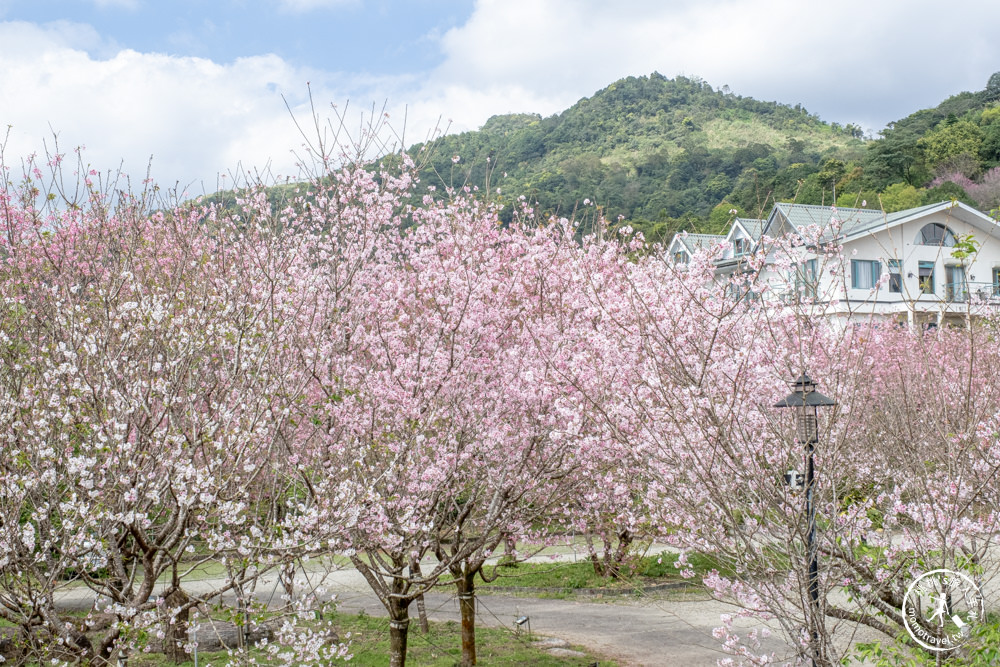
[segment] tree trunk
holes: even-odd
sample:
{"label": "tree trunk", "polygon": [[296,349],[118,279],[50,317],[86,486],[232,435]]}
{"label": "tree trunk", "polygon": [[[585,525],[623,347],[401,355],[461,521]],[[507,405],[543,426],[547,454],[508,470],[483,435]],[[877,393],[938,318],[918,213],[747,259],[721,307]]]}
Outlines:
{"label": "tree trunk", "polygon": [[618,544],[614,556],[611,573],[614,578],[621,579],[623,576],[623,566],[633,540],[631,532],[627,529],[624,529],[618,533]]}
{"label": "tree trunk", "polygon": [[295,563],[292,562],[285,565],[281,570],[279,574],[279,579],[287,598],[287,606],[291,607],[294,602]]}
{"label": "tree trunk", "polygon": [[461,619],[462,637],[462,667],[470,667],[476,664],[475,619],[475,584],[474,580],[475,570],[470,574],[465,571],[457,581]]}
{"label": "tree trunk", "polygon": [[[420,629],[423,634],[429,633],[429,625],[426,610],[424,596],[422,593],[416,597],[416,601],[418,613],[419,625]],[[420,566],[419,559],[412,559],[410,565],[411,574],[418,579],[422,578],[422,574]]]}
{"label": "tree trunk", "polygon": [[409,625],[408,607],[410,600],[398,600],[394,598],[389,600],[390,626],[390,667],[405,667],[406,658],[408,623]]}
{"label": "tree trunk", "polygon": [[[183,612],[177,613],[172,622],[169,615],[165,620],[164,653],[177,664],[186,661],[187,657],[184,647],[188,640],[188,626],[190,614],[190,609],[186,608]],[[174,610],[184,606],[189,602],[189,598],[180,588],[176,588],[164,599],[164,605],[168,614],[172,615]]]}
{"label": "tree trunk", "polygon": [[604,571],[601,560],[595,548],[593,537],[589,532],[586,536],[586,541],[588,549],[588,555],[594,570],[595,575],[600,577],[604,576]]}
{"label": "tree trunk", "polygon": [[517,560],[515,555],[516,543],[515,536],[509,535],[505,537],[505,551],[504,556],[500,561],[502,565],[509,567],[517,567]]}

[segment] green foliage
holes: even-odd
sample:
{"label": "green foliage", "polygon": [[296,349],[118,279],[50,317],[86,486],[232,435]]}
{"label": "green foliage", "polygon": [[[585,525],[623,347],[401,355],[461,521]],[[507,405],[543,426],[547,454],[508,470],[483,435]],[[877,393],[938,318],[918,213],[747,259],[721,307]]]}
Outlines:
{"label": "green foliage", "polygon": [[964,261],[976,255],[981,245],[972,234],[956,235],[955,242],[950,257],[961,260],[964,264]]}
{"label": "green foliage", "polygon": [[[980,155],[986,166],[994,166],[1000,162],[1000,122],[992,121],[983,129],[983,138],[980,147]],[[1000,107],[996,109],[1000,112]]]}
{"label": "green foliage", "polygon": [[968,120],[961,120],[950,123],[946,122],[919,140],[918,145],[923,149],[925,157],[931,168],[953,163],[963,156],[978,156],[984,139],[983,131],[975,124]]}
{"label": "green foliage", "polygon": [[[434,196],[447,197],[447,188],[468,186],[505,205],[500,216],[508,222],[521,195],[540,213],[593,220],[599,210],[611,223],[627,223],[653,241],[668,241],[678,230],[723,234],[728,228],[728,210],[735,208],[744,217],[764,217],[775,201],[855,207],[865,201],[870,209],[881,205],[888,211],[949,199],[977,205],[961,187],[947,183],[923,192],[936,173],[960,172],[972,177],[1000,164],[1000,72],[996,73],[984,91],[958,93],[931,109],[922,109],[885,127],[878,140],[862,141],[859,127],[825,123],[801,107],[759,101],[716,90],[700,79],[657,75],[624,78],[556,115],[516,114],[493,116],[477,131],[447,136],[409,148],[422,168],[420,198],[434,186]],[[277,207],[301,184],[285,184],[267,189],[271,205]],[[204,201],[235,208],[235,193],[227,192],[208,196]]]}
{"label": "green foliage", "polygon": [[998,85],[994,74],[985,90],[977,93],[965,92],[950,97],[934,108],[921,110],[890,124],[881,134],[881,138],[868,144],[863,163],[866,188],[880,191],[892,183],[902,181],[919,188],[930,181],[934,172],[960,171],[970,176],[1000,162],[1000,130],[996,130],[1000,109],[995,103],[997,97],[990,87]]}
{"label": "green foliage", "polygon": [[938,655],[916,648],[905,633],[896,638],[894,642],[881,642],[859,643],[853,647],[853,652],[840,661],[842,665],[863,664],[878,667],[990,667],[1000,664],[1000,623],[995,616],[990,616],[986,622],[976,626],[966,643],[961,648]]}
{"label": "green foliage", "polygon": [[991,125],[998,120],[1000,120],[1000,104],[991,106],[983,110],[979,118],[979,123],[980,127],[986,127]]}
{"label": "green foliage", "polygon": [[1000,99],[1000,72],[994,72],[989,79],[985,91],[986,98],[991,100]]}
{"label": "green foliage", "polygon": [[896,183],[889,186],[880,194],[879,198],[882,208],[886,212],[893,212],[917,207],[921,205],[923,200],[922,191],[919,191],[912,185],[904,183]]}
{"label": "green foliage", "polygon": [[955,183],[950,181],[946,181],[940,185],[924,190],[921,206],[948,200],[959,201],[975,208],[978,204],[970,197],[962,187]]}
{"label": "green foliage", "polygon": [[843,192],[837,196],[836,205],[839,208],[868,208],[877,209],[879,205],[878,193],[870,190],[861,190],[859,191],[849,191]]}
{"label": "green foliage", "polygon": [[904,129],[899,130],[887,130],[881,139],[869,144],[863,162],[863,168],[867,185],[871,188],[879,188],[900,180],[913,184],[925,179],[927,173],[923,165],[922,153],[918,147],[919,135]]}
{"label": "green foliage", "polygon": [[706,228],[700,231],[704,233],[724,234],[727,233],[732,222],[737,217],[749,217],[746,211],[737,205],[733,204],[728,201],[723,201],[714,207],[708,217]]}

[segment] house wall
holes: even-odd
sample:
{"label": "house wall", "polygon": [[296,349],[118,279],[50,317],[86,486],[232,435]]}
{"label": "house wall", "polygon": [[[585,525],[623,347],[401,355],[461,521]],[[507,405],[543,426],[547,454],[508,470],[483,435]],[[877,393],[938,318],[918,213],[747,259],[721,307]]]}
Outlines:
{"label": "house wall", "polygon": [[[939,223],[949,228],[956,237],[971,234],[981,246],[974,259],[966,261],[965,276],[969,295],[994,296],[993,269],[1000,268],[1000,239],[943,212],[928,215],[892,228],[875,231],[844,243],[844,265],[842,274],[831,275],[830,266],[823,267],[824,258],[803,247],[799,262],[817,259],[818,279],[816,293],[817,311],[836,321],[869,316],[917,325],[947,322],[969,313],[970,306],[959,287],[955,298],[948,299],[946,265],[961,265],[961,260],[952,257],[953,247],[924,245],[917,242],[920,231],[926,224]],[[852,288],[852,260],[879,260],[881,276],[888,280],[888,259],[901,259],[901,292],[891,292],[887,281],[874,290]],[[786,268],[780,269],[770,262],[756,279],[758,289],[764,284],[768,285],[772,295],[780,301],[806,296],[801,285],[796,286],[792,273]],[[934,294],[925,294],[920,290],[918,265],[920,261],[934,262]],[[986,306],[990,310],[1000,310],[1000,298],[991,298]],[[729,279],[721,274],[719,279]]]}
{"label": "house wall", "polygon": [[[937,222],[948,227],[956,237],[971,234],[980,245],[980,250],[973,260],[966,265],[965,276],[970,292],[975,295],[980,289],[985,296],[992,294],[992,269],[1000,266],[1000,240],[975,227],[943,213],[938,213],[845,243],[845,257],[848,261],[845,280],[846,288],[840,286],[838,297],[851,301],[885,305],[911,303],[918,309],[932,308],[940,305],[946,299],[947,265],[960,265],[961,261],[951,256],[955,248],[944,246],[928,246],[917,243],[920,231],[925,225]],[[882,273],[888,272],[887,259],[901,259],[902,293],[890,293],[888,284],[883,284],[874,295],[870,289],[852,289],[850,259],[880,260]],[[921,261],[934,262],[934,294],[925,294],[920,290],[918,266]]]}

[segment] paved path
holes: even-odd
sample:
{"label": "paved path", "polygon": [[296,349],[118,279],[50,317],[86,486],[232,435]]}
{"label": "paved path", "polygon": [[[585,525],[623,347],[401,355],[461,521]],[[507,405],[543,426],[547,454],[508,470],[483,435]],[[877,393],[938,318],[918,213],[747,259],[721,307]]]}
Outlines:
{"label": "paved path", "polygon": [[[720,615],[737,611],[733,607],[698,594],[684,595],[673,592],[663,596],[618,596],[586,601],[483,595],[478,598],[478,623],[488,626],[513,628],[513,620],[525,614],[529,617],[533,634],[557,637],[587,648],[627,666],[684,667],[714,667],[725,655],[711,632],[721,624]],[[322,576],[315,572],[307,574],[313,586],[321,585],[337,598],[338,610],[349,613],[363,611],[372,616],[385,616],[384,609],[361,575],[355,569],[347,568]],[[459,619],[457,600],[453,594],[444,592],[427,595],[429,618],[441,621]],[[83,587],[57,593],[57,600],[65,607],[88,609],[93,605],[92,593]],[[276,602],[281,598],[274,577],[267,577],[257,586],[257,598],[263,602]],[[791,657],[776,631],[763,645],[764,650],[776,653],[779,660]],[[852,641],[870,641],[879,637],[872,631],[856,627],[841,638],[846,644]],[[1000,593],[995,584],[987,592],[987,607],[1000,608]],[[185,589],[193,593],[212,584],[211,580],[185,582]],[[575,558],[576,554],[563,553],[557,556],[561,561]],[[737,629],[750,627],[738,620],[734,624]],[[417,615],[416,604],[409,609],[412,617]]]}
{"label": "paved path", "polygon": [[[715,667],[719,658],[725,657],[712,635],[712,629],[720,624],[719,615],[732,609],[713,601],[663,601],[650,599],[628,602],[587,602],[551,599],[518,598],[502,596],[480,596],[477,601],[478,622],[483,625],[513,627],[513,620],[523,615],[529,616],[532,633],[561,638],[627,665]],[[435,620],[459,620],[457,598],[444,594],[434,594],[427,597],[429,616]],[[384,613],[374,597],[346,595],[340,597],[340,609],[349,612],[364,611],[373,615]],[[780,651],[784,648],[775,642],[773,650]],[[411,606],[411,614],[416,615],[415,606]]]}
{"label": "paved path", "polygon": [[[610,597],[603,600],[583,601],[516,597],[503,595],[483,595],[478,597],[477,622],[485,626],[514,628],[514,618],[529,616],[532,634],[558,637],[629,666],[652,666],[715,667],[719,658],[725,657],[712,633],[712,629],[720,625],[720,614],[734,611],[733,607],[707,598],[702,594],[684,596],[672,593],[670,600],[658,597]],[[364,612],[373,616],[385,616],[385,610],[356,569],[344,569],[326,575],[322,585],[336,597],[339,611],[350,613]],[[429,617],[436,621],[459,620],[457,598],[451,593],[432,593],[425,598]],[[57,596],[60,605],[66,608],[89,609],[94,602],[89,590],[78,588],[61,592]],[[280,595],[273,578],[264,581],[257,587],[257,598],[262,601],[277,600]],[[780,641],[772,638],[766,646],[781,656],[786,652]],[[200,582],[189,582],[184,589],[197,594]],[[410,606],[411,617],[417,617],[416,604]],[[314,573],[313,584],[319,584]]]}

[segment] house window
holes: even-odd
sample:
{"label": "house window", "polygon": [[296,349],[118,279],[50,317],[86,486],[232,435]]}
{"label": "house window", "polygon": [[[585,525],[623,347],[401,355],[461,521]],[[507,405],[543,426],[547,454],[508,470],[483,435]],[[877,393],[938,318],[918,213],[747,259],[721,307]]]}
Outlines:
{"label": "house window", "polygon": [[1000,296],[1000,267],[996,267],[992,269],[992,295],[996,297],[996,296]]}
{"label": "house window", "polygon": [[889,280],[888,284],[890,293],[902,293],[902,286],[901,261],[896,259],[890,259],[888,262]]}
{"label": "house window", "polygon": [[796,293],[801,293],[804,297],[815,298],[817,293],[818,276],[816,259],[810,259],[803,262],[795,267],[795,287]]}
{"label": "house window", "polygon": [[749,252],[750,248],[749,240],[743,237],[734,238],[734,253],[736,257],[741,256],[746,254]]}
{"label": "house window", "polygon": [[920,261],[918,267],[919,286],[921,293],[928,294],[935,294],[934,269],[934,262],[924,261]]}
{"label": "house window", "polygon": [[852,288],[857,289],[873,289],[878,282],[881,270],[880,262],[872,260],[851,260],[852,284]]}
{"label": "house window", "polygon": [[955,245],[955,237],[951,230],[944,225],[939,223],[930,223],[921,228],[915,243],[919,245],[941,246],[952,247]]}
{"label": "house window", "polygon": [[688,257],[686,251],[680,250],[682,251],[677,251],[674,255],[674,262],[678,264],[686,264],[688,261]]}
{"label": "house window", "polygon": [[948,301],[965,301],[967,294],[967,290],[964,266],[958,265],[949,265],[944,268],[946,273],[945,296]]}

